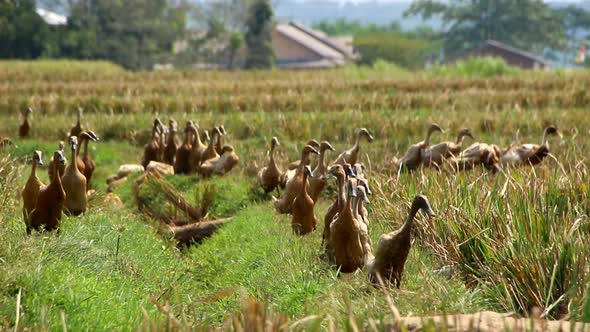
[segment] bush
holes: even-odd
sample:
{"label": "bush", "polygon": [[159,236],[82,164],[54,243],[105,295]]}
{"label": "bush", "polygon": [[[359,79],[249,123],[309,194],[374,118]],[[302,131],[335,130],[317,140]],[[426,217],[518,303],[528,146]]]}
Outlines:
{"label": "bush", "polygon": [[421,39],[410,39],[403,36],[398,33],[386,32],[378,33],[362,34],[355,36],[354,43],[354,47],[360,53],[359,63],[372,65],[379,59],[394,63],[402,67],[413,69],[418,69],[422,68],[428,55],[432,53],[435,43]]}
{"label": "bush", "polygon": [[507,64],[502,58],[494,57],[477,57],[459,61],[454,64],[437,66],[432,69],[432,73],[437,76],[482,76],[486,77],[506,75],[514,75],[520,72],[519,68]]}

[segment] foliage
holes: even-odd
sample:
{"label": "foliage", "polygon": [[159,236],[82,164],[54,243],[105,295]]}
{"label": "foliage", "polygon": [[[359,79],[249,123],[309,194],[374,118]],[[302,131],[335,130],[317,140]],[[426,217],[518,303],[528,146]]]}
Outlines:
{"label": "foliage", "polygon": [[453,64],[436,66],[432,70],[432,74],[435,76],[457,76],[488,77],[506,75],[515,75],[521,72],[519,68],[508,65],[502,58],[488,57],[476,57],[459,61]]}
{"label": "foliage", "polygon": [[432,54],[435,44],[426,40],[416,39],[409,39],[398,33],[390,33],[384,32],[382,33],[368,33],[355,36],[354,42],[354,46],[360,55],[359,63],[364,64],[373,64],[376,60],[380,59],[394,63],[404,68],[417,69],[422,68],[428,56]]}
{"label": "foliage", "polygon": [[0,2],[0,58],[11,58],[32,59],[37,58],[45,54],[50,46],[50,33],[49,28],[42,18],[35,11],[35,0],[7,0]]}
{"label": "foliage", "polygon": [[264,69],[271,68],[274,63],[274,55],[271,43],[272,23],[273,12],[269,0],[256,0],[249,9],[249,16],[246,22],[247,30],[245,36],[245,41],[247,46],[248,52],[245,65],[246,69]]}
{"label": "foliage", "polygon": [[448,28],[445,32],[445,50],[450,54],[456,54],[468,49],[476,47],[481,43],[489,39],[497,40],[516,47],[539,52],[548,47],[559,47],[564,44],[563,25],[558,16],[543,1],[531,0],[477,0],[468,2],[460,0],[443,1],[435,0],[415,0],[404,15],[420,15],[424,18],[429,18],[435,15],[440,15]]}
{"label": "foliage", "polygon": [[387,25],[378,25],[373,23],[365,24],[358,20],[348,20],[344,18],[339,18],[333,21],[325,20],[313,24],[313,28],[320,30],[331,36],[346,35],[354,35],[360,33],[387,32],[398,32],[402,30],[399,22],[393,21]]}

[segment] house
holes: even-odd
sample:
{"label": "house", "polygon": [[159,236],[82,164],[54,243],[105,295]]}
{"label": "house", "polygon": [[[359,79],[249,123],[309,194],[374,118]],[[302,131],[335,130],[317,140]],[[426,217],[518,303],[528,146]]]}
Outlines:
{"label": "house", "polygon": [[507,64],[525,69],[550,69],[551,65],[548,61],[541,57],[532,53],[515,48],[494,40],[487,40],[478,47],[467,51],[460,56],[452,59],[446,62],[454,62],[460,59],[475,57],[489,56],[502,58]]}
{"label": "house", "polygon": [[330,68],[342,65],[354,59],[352,43],[352,37],[346,37],[330,38],[322,32],[304,27],[304,26],[294,22],[290,22],[285,24],[277,24],[272,33],[272,46],[276,59],[276,66],[281,68],[300,69]]}

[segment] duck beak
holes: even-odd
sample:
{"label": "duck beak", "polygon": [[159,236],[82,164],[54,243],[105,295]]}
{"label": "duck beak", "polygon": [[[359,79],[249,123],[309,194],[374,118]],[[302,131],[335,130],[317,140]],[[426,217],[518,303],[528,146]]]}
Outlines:
{"label": "duck beak", "polygon": [[366,195],[364,196],[363,197],[363,202],[367,204],[370,204],[370,201]]}
{"label": "duck beak", "polygon": [[350,196],[353,197],[357,197],[357,190],[355,186],[352,186]]}
{"label": "duck beak", "polygon": [[331,145],[328,145],[328,150],[333,151],[333,152],[337,150]]}

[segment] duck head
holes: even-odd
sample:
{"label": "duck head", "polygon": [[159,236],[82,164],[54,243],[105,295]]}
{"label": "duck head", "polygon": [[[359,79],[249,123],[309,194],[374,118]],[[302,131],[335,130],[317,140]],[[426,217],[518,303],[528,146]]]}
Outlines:
{"label": "duck head", "polygon": [[415,211],[421,210],[425,213],[426,213],[428,217],[434,217],[435,215],[428,200],[426,196],[422,195],[416,195],[412,203],[412,210]]}

